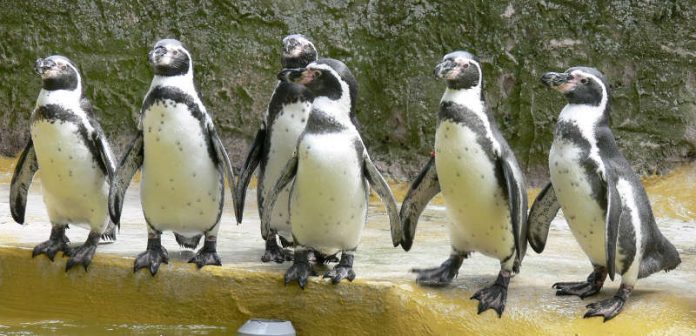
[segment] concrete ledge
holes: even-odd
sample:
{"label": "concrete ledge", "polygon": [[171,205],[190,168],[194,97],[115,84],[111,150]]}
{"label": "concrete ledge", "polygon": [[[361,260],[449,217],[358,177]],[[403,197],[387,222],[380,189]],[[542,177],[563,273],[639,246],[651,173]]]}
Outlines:
{"label": "concrete ledge", "polygon": [[[13,322],[37,319],[56,319],[72,323],[101,324],[169,324],[222,325],[233,331],[249,318],[256,317],[290,319],[300,334],[367,335],[447,335],[483,334],[488,335],[539,335],[650,334],[683,335],[696,333],[696,305],[694,301],[651,290],[637,290],[621,317],[604,324],[600,319],[580,319],[585,302],[572,298],[555,298],[550,288],[528,287],[513,280],[507,309],[501,320],[491,311],[477,317],[475,301],[468,300],[473,290],[456,286],[440,289],[422,289],[411,283],[361,280],[336,286],[314,279],[304,291],[294,286],[282,286],[282,273],[250,270],[232,267],[209,267],[199,271],[192,265],[176,261],[164,266],[155,278],[144,272],[132,273],[132,259],[103,253],[96,256],[89,272],[79,271],[64,272],[64,262],[50,262],[44,255],[33,259],[29,248],[0,247],[0,323],[12,326]],[[459,280],[475,287],[491,280],[486,277],[467,276]],[[605,291],[600,297],[611,295],[612,291]]]}

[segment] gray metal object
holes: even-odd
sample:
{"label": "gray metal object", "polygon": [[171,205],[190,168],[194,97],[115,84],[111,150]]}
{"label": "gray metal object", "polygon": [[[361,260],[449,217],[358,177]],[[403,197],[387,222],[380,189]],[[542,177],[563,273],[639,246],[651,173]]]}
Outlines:
{"label": "gray metal object", "polygon": [[296,333],[291,321],[264,319],[250,319],[238,329],[237,334],[239,336],[295,336]]}

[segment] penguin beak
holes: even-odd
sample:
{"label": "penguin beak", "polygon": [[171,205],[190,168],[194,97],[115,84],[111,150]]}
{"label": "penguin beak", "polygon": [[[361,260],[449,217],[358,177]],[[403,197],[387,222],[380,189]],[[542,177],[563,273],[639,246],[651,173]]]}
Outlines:
{"label": "penguin beak", "polygon": [[39,58],[35,62],[35,71],[38,75],[42,75],[42,76],[49,70],[53,67],[55,66],[55,62],[52,61]]}
{"label": "penguin beak", "polygon": [[571,90],[575,87],[574,77],[570,74],[566,73],[562,73],[548,72],[541,77],[541,83],[549,87],[563,93],[566,93]]}
{"label": "penguin beak", "polygon": [[153,64],[157,62],[161,59],[162,56],[166,55],[167,51],[168,50],[164,47],[162,46],[158,46],[148,53],[148,61]]}
{"label": "penguin beak", "polygon": [[291,82],[303,85],[306,85],[313,81],[317,76],[318,71],[310,69],[304,68],[296,68],[294,69],[286,69],[282,71],[278,74],[278,78],[280,81]]}
{"label": "penguin beak", "polygon": [[437,65],[434,70],[434,76],[439,79],[441,79],[455,67],[455,63],[452,61],[448,59],[449,60],[445,60]]}

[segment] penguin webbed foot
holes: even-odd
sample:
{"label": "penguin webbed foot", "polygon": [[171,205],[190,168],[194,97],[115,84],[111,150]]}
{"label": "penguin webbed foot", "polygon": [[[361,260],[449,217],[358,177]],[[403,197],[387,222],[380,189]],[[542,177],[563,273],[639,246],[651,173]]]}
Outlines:
{"label": "penguin webbed foot", "polygon": [[32,254],[32,258],[44,253],[49,259],[49,260],[54,261],[56,255],[60,250],[65,255],[70,254],[69,240],[65,234],[65,227],[58,227],[54,226],[51,231],[51,234],[49,240],[43,242],[34,247]]}
{"label": "penguin webbed foot", "polygon": [[70,252],[65,254],[70,256],[70,257],[66,264],[66,272],[76,265],[83,265],[86,272],[90,264],[96,251],[97,246],[96,243],[90,243],[89,241],[84,244],[76,248],[70,250]]}
{"label": "penguin webbed foot", "polygon": [[168,252],[161,244],[160,238],[150,238],[148,241],[148,245],[146,251],[137,256],[134,263],[134,273],[143,268],[149,269],[152,276],[155,276],[159,268],[161,263],[168,264]]}
{"label": "penguin webbed foot", "polygon": [[440,266],[432,268],[422,269],[417,268],[411,269],[411,272],[416,273],[417,275],[416,283],[423,286],[438,287],[449,284],[457,275],[465,256],[456,255],[452,255],[444,262]]}
{"label": "penguin webbed foot", "polygon": [[579,297],[582,299],[595,295],[602,289],[607,273],[605,268],[597,268],[594,272],[589,275],[586,281],[574,282],[560,282],[556,283],[551,287],[557,290],[555,295],[559,296],[574,295]]}
{"label": "penguin webbed foot", "polygon": [[222,266],[221,260],[216,250],[216,240],[206,240],[203,247],[197,252],[195,256],[191,258],[188,262],[191,263],[195,263],[198,269],[199,269],[207,265]]}
{"label": "penguin webbed foot", "polygon": [[509,282],[511,277],[511,273],[506,271],[501,271],[498,276],[494,284],[488,287],[481,289],[474,294],[470,299],[475,299],[479,301],[478,308],[478,315],[489,309],[493,309],[497,314],[500,319],[505,308],[505,307]]}
{"label": "penguin webbed foot", "polygon": [[286,272],[284,276],[284,284],[287,286],[291,282],[296,280],[301,288],[304,289],[308,280],[309,276],[316,276],[316,273],[312,269],[308,259],[308,251],[306,250],[299,251],[295,250],[294,256],[294,260],[293,264]]}
{"label": "penguin webbed foot", "polygon": [[586,318],[602,316],[604,322],[611,320],[621,312],[632,290],[633,289],[622,285],[614,296],[610,298],[593,303],[587,305],[588,310],[583,317]]}
{"label": "penguin webbed foot", "polygon": [[278,244],[277,239],[277,234],[269,234],[269,235],[266,241],[266,246],[264,255],[261,257],[261,261],[265,263],[268,262],[273,261],[277,263],[282,263],[286,261],[292,261],[293,259],[292,251],[284,248]]}
{"label": "penguin webbed foot", "polygon": [[326,272],[323,276],[323,278],[330,278],[333,284],[337,284],[341,282],[342,279],[346,279],[351,282],[355,279],[356,275],[352,267],[354,256],[346,253],[342,253],[341,259],[337,265],[332,269]]}

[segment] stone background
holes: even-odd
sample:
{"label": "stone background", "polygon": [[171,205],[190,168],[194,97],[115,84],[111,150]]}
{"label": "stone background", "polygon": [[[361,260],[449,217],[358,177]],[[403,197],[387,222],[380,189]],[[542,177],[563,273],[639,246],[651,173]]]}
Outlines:
{"label": "stone background", "polygon": [[116,151],[120,153],[135,130],[135,117],[152,77],[145,55],[157,39],[171,37],[181,39],[193,54],[196,82],[237,167],[242,164],[246,149],[256,130],[275,83],[275,74],[279,69],[280,39],[288,33],[302,33],[313,39],[321,55],[343,60],[352,70],[360,83],[358,115],[364,140],[382,169],[395,178],[413,178],[432,148],[439,100],[445,85],[432,77],[432,69],[445,53],[459,49],[469,50],[483,59],[487,100],[498,123],[532,180],[543,178],[555,120],[564,103],[561,96],[542,87],[538,78],[546,71],[561,71],[573,65],[593,65],[608,75],[613,91],[613,127],[620,146],[635,168],[644,173],[661,172],[696,157],[696,25],[696,5],[692,0],[588,1],[541,0],[497,1],[277,1],[0,1],[0,155],[16,155],[28,138],[28,120],[40,87],[40,80],[33,72],[34,59],[58,53],[69,57],[80,66],[88,95]]}

